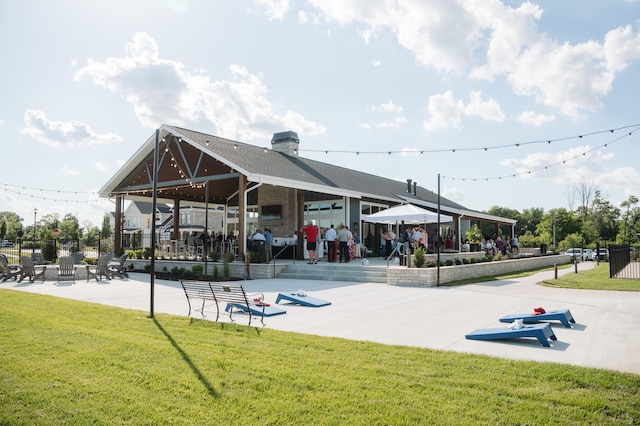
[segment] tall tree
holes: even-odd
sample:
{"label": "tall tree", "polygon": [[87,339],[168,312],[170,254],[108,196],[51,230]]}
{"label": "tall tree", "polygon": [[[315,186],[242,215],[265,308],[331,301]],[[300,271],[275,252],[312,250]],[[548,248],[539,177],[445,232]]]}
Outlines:
{"label": "tall tree", "polygon": [[6,224],[7,230],[5,236],[6,240],[11,240],[13,241],[17,239],[18,231],[22,230],[22,224],[23,218],[13,212],[6,211],[2,211],[0,214],[0,220],[4,220]]}
{"label": "tall tree", "polygon": [[620,214],[620,210],[608,201],[603,199],[600,191],[596,189],[595,194],[587,220],[583,222],[582,233],[588,243],[594,243],[602,240],[607,241],[611,241],[615,240],[618,230],[618,224],[617,220]]}
{"label": "tall tree", "polygon": [[102,226],[100,234],[101,239],[106,239],[110,237],[111,235],[111,226],[110,215],[109,213],[105,213],[103,217]]}
{"label": "tall tree", "polygon": [[632,195],[625,201],[620,204],[624,211],[622,215],[622,220],[620,224],[620,231],[616,240],[617,243],[624,244],[629,244],[637,242],[639,239],[637,233],[640,232],[640,208],[636,206],[638,203],[638,197]]}

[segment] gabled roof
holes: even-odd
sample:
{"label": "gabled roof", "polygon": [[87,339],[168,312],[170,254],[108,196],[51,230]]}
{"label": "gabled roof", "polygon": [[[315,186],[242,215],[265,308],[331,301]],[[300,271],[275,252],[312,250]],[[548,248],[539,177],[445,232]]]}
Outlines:
{"label": "gabled roof", "polygon": [[[131,202],[137,207],[138,211],[142,214],[152,214],[152,203],[150,202],[136,201]],[[156,207],[160,213],[171,213],[171,208],[169,205],[158,203]]]}
{"label": "gabled roof", "polygon": [[[170,201],[177,198],[190,202],[204,202],[205,194],[204,183],[208,181],[209,202],[224,204],[238,192],[238,175],[245,175],[249,184],[268,184],[339,196],[358,198],[368,198],[396,204],[407,202],[406,197],[414,199],[421,205],[433,208],[439,203],[437,194],[423,187],[416,187],[416,194],[408,194],[406,183],[387,178],[292,155],[175,126],[162,125],[159,131],[159,160],[158,199]],[[109,196],[116,193],[127,193],[129,198],[150,197],[152,174],[153,154],[156,138],[154,134],[100,191],[102,196]],[[471,212],[473,211],[451,200],[440,197],[441,210],[448,213]]]}

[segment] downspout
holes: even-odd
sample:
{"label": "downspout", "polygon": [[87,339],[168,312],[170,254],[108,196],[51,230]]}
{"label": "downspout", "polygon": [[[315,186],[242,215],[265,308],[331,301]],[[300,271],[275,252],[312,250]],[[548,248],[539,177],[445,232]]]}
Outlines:
{"label": "downspout", "polygon": [[[243,225],[243,229],[241,230],[242,238],[246,239],[247,215],[246,217],[247,209],[247,205],[248,193],[258,188],[264,184],[260,180],[255,186],[249,188],[244,191],[244,210],[242,213],[244,218]],[[244,256],[246,260],[248,249],[248,244],[244,244]]]}

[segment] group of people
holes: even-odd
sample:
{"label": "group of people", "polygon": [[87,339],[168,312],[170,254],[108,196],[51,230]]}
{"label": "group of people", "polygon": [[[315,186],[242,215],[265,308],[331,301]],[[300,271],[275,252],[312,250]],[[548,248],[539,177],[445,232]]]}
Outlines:
{"label": "group of people", "polygon": [[[353,258],[361,257],[361,242],[360,238],[356,232],[352,232],[347,225],[341,225],[340,230],[336,231],[333,223],[324,235],[327,246],[327,250],[328,262],[348,263]],[[309,264],[317,264],[318,260],[318,244],[321,244],[321,240],[320,229],[310,220],[307,225],[303,226],[299,231],[305,234],[307,243],[307,250],[309,253]]]}
{"label": "group of people", "polygon": [[380,236],[380,252],[382,257],[388,258],[393,252],[397,244],[408,242],[412,251],[418,248],[427,249],[428,245],[428,235],[424,226],[407,227],[399,238],[391,228],[381,231]]}
{"label": "group of people", "polygon": [[484,237],[481,241],[481,249],[485,252],[487,256],[493,256],[497,253],[501,253],[502,255],[519,254],[519,243],[518,236],[516,233],[513,238],[508,236],[503,239],[499,234],[494,241],[494,239],[485,240]]}

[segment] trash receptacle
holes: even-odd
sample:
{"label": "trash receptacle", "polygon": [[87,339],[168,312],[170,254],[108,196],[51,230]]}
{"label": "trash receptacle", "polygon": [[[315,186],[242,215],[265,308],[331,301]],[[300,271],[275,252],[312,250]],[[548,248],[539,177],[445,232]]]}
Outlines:
{"label": "trash receptacle", "polygon": [[547,250],[547,244],[540,244],[540,254],[542,255],[546,254]]}
{"label": "trash receptacle", "polygon": [[255,240],[257,241],[252,241],[251,247],[251,251],[257,253],[257,261],[258,263],[262,263],[266,262],[266,242],[261,240]]}

